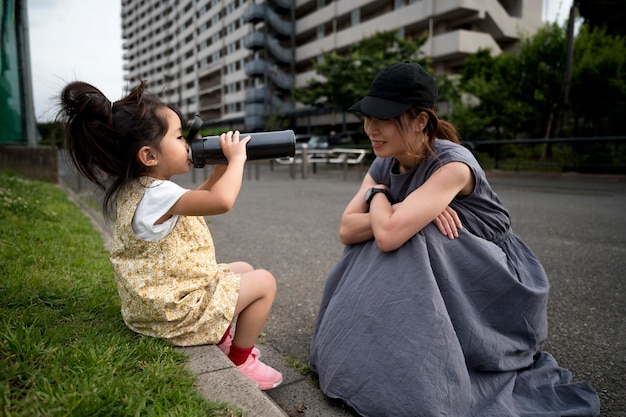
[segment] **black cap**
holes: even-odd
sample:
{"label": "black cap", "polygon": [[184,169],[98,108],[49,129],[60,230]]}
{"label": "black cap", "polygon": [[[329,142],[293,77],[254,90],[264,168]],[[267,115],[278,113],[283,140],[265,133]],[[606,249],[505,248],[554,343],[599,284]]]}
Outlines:
{"label": "black cap", "polygon": [[422,68],[419,64],[406,62],[389,65],[378,72],[373,81],[366,97],[350,107],[347,111],[358,112],[378,119],[387,120],[398,116],[413,106],[429,108],[433,108],[437,95],[437,90],[434,77]]}

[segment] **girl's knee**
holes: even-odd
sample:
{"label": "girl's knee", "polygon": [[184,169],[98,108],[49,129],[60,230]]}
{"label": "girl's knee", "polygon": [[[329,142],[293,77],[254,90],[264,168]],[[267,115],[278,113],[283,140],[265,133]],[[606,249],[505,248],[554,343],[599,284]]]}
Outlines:
{"label": "girl's knee", "polygon": [[263,269],[256,270],[260,272],[265,285],[272,295],[276,294],[277,286],[276,281],[274,276],[268,271],[264,269]]}
{"label": "girl's knee", "polygon": [[276,281],[273,275],[268,271],[264,269],[257,269],[247,273],[243,273],[241,285],[245,286],[255,293],[260,296],[273,298],[275,296],[277,289]]}

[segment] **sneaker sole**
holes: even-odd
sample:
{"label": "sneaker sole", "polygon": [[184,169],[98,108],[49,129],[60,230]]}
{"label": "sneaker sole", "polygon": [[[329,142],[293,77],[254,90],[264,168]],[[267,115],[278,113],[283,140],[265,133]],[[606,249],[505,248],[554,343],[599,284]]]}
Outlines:
{"label": "sneaker sole", "polygon": [[264,383],[263,385],[256,383],[257,388],[261,390],[267,390],[275,388],[279,386],[283,382],[281,378],[281,381],[278,382],[271,385],[269,384],[265,385]]}

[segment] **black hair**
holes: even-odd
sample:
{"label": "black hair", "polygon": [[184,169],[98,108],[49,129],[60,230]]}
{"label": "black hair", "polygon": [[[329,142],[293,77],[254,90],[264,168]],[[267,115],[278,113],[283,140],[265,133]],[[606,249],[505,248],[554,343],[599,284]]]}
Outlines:
{"label": "black hair", "polygon": [[158,97],[146,91],[144,81],[130,91],[128,95],[113,104],[99,89],[85,82],[75,81],[67,85],[61,93],[60,102],[61,109],[58,116],[65,126],[66,146],[72,162],[79,172],[104,191],[103,210],[108,213],[116,194],[121,187],[146,173],[146,167],[138,160],[138,152],[144,146],[158,147],[168,128],[164,109],[169,108],[175,111],[182,120],[182,116],[178,110],[161,102]]}

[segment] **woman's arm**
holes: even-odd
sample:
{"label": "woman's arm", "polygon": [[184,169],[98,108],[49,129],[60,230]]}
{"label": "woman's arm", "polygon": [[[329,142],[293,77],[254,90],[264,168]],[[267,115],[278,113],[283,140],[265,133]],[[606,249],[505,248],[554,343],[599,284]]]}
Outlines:
{"label": "woman's arm", "polygon": [[457,195],[468,195],[473,191],[474,179],[470,169],[466,164],[459,162],[452,162],[444,165],[432,174],[430,178],[421,186],[408,195],[406,199],[394,208],[382,194],[375,195],[370,204],[370,214],[372,231],[377,244],[382,251],[392,251],[397,249],[431,222],[445,214],[446,208]]}
{"label": "woman's arm", "polygon": [[339,234],[340,239],[343,244],[353,244],[367,241],[373,237],[369,208],[365,203],[364,198],[366,191],[377,184],[368,172],[363,180],[360,188],[352,199],[348,204],[342,216]]}
{"label": "woman's arm", "polygon": [[[375,187],[382,188],[386,187],[376,183],[372,177],[367,173],[363,181],[360,188],[347,206],[343,213],[339,233],[340,239],[343,244],[354,244],[366,241],[374,237],[370,212],[370,208],[365,202],[365,195],[368,189]],[[447,236],[451,239],[458,237],[458,229],[463,229],[460,220],[456,212],[451,207],[447,206],[435,217],[433,221],[443,235]],[[397,211],[405,202],[390,205],[393,211]],[[418,229],[413,235],[419,231]]]}

